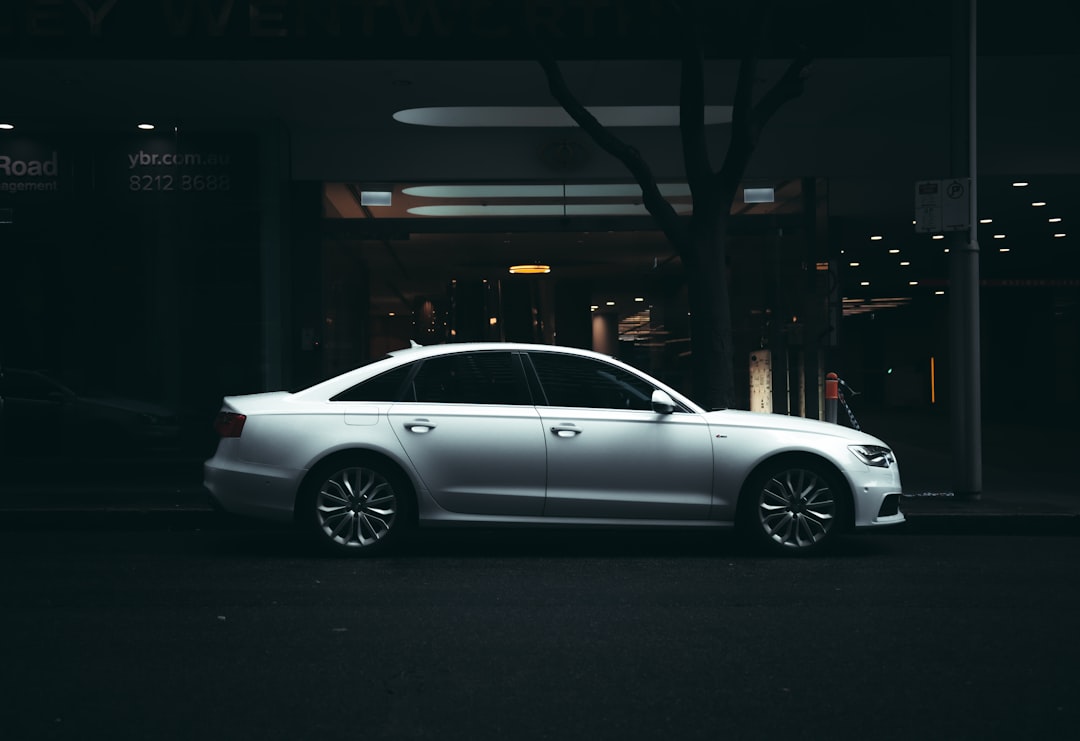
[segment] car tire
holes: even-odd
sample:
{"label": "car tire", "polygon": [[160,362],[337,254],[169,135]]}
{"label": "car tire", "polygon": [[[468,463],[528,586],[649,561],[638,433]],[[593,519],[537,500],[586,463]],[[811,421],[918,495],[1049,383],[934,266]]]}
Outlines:
{"label": "car tire", "polygon": [[820,552],[832,546],[838,536],[847,529],[850,518],[850,494],[837,475],[822,463],[805,459],[790,458],[779,460],[760,469],[749,479],[740,497],[737,522],[738,533],[753,547],[779,555],[807,555]]}
{"label": "car tire", "polygon": [[413,492],[405,477],[394,467],[380,460],[365,456],[338,457],[316,467],[307,478],[298,506],[298,522],[319,548],[333,555],[362,556],[381,554],[398,546],[415,523]]}

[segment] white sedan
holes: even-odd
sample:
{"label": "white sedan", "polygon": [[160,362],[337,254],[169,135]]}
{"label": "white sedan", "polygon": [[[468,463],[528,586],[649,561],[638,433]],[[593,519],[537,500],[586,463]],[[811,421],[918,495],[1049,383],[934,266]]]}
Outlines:
{"label": "white sedan", "polygon": [[205,485],[221,508],[237,514],[294,522],[332,552],[349,555],[382,552],[416,526],[600,526],[717,529],[733,527],[752,542],[780,553],[807,553],[822,549],[847,530],[902,523],[900,472],[893,453],[881,440],[850,428],[801,418],[733,410],[707,411],[665,384],[611,357],[580,349],[512,343],[463,343],[406,349],[303,390],[226,397],[215,425],[221,437],[214,457],[204,464]]}

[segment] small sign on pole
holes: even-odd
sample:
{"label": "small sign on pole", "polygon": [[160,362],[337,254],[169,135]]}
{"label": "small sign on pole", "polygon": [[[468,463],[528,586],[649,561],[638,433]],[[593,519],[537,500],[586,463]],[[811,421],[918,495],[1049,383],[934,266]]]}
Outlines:
{"label": "small sign on pole", "polygon": [[943,180],[920,181],[916,183],[915,198],[915,227],[917,232],[937,233],[951,231],[964,231],[971,228],[970,208],[971,204],[970,178],[952,178]]}

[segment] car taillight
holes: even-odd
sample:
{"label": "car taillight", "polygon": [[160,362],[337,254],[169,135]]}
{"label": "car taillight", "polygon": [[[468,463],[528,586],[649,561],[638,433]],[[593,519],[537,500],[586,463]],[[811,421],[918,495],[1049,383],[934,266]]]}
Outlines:
{"label": "car taillight", "polygon": [[240,437],[246,420],[246,415],[230,412],[221,411],[217,416],[214,422],[214,428],[220,437],[225,438],[236,438]]}

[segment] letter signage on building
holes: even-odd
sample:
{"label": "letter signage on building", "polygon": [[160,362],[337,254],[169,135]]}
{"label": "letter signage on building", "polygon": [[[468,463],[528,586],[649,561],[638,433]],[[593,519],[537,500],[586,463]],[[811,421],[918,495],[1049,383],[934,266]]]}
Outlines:
{"label": "letter signage on building", "polygon": [[0,137],[0,201],[6,202],[19,197],[55,194],[64,191],[63,178],[67,175],[65,155],[57,144],[23,137],[5,137]]}

